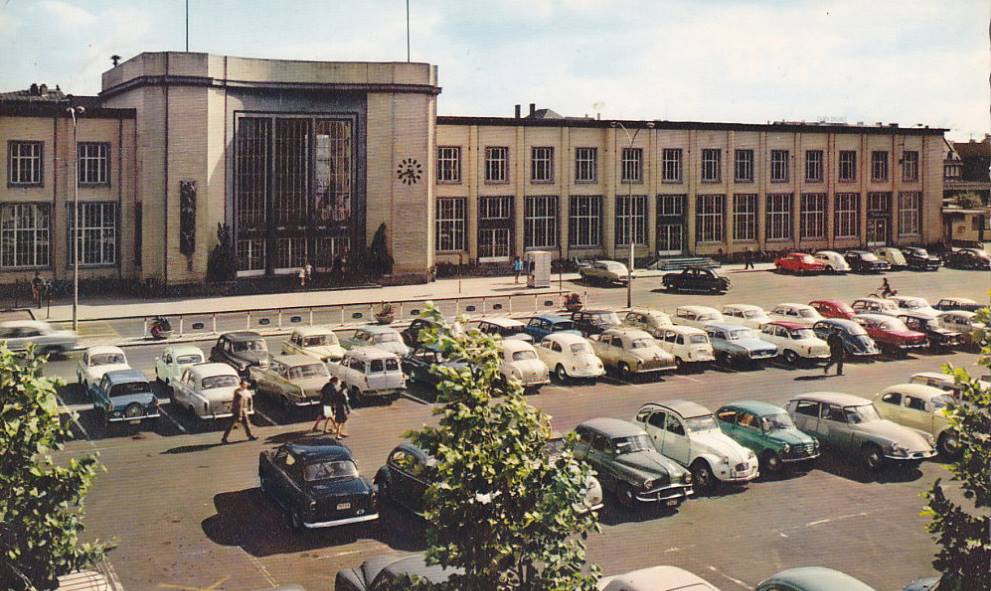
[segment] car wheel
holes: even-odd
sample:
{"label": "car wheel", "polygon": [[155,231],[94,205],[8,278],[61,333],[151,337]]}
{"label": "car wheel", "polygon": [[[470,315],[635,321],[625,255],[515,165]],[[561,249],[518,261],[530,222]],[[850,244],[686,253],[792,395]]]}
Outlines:
{"label": "car wheel", "polygon": [[732,365],[732,360],[729,354],[725,352],[719,352],[716,356],[716,360],[719,364],[724,366],[728,366]]}
{"label": "car wheel", "polygon": [[376,479],[375,483],[378,488],[378,498],[382,501],[392,501],[391,492],[391,488],[387,477],[381,477]]}
{"label": "car wheel", "polygon": [[293,406],[291,402],[288,397],[282,396],[280,399],[282,410],[287,414],[292,412]]}
{"label": "car wheel", "polygon": [[865,468],[871,472],[876,472],[880,470],[883,465],[884,458],[881,448],[875,444],[866,444],[861,450],[861,458]]}
{"label": "car wheel", "polygon": [[351,401],[354,406],[359,406],[364,404],[364,399],[362,394],[360,390],[357,386],[352,386],[350,396],[351,394]]}
{"label": "car wheel", "polygon": [[625,507],[631,509],[636,506],[636,497],[633,488],[627,483],[623,482],[618,485],[616,492],[618,501]]}
{"label": "car wheel", "polygon": [[709,494],[715,489],[716,483],[716,478],[711,469],[707,461],[699,459],[692,464],[690,469],[692,473],[694,485],[695,489],[704,494]]}
{"label": "car wheel", "polygon": [[768,450],[763,453],[761,457],[763,466],[768,472],[775,473],[780,472],[784,464],[780,455],[772,450]]}
{"label": "car wheel", "polygon": [[266,494],[270,494],[270,484],[268,478],[263,474],[259,474],[259,485],[262,492]]}
{"label": "car wheel", "polygon": [[298,509],[294,508],[290,512],[290,524],[293,530],[298,531],[304,530],[304,524]]}
{"label": "car wheel", "polygon": [[784,360],[790,365],[797,365],[799,358],[798,354],[795,351],[786,349],[783,353]]}
{"label": "car wheel", "polygon": [[947,459],[954,459],[959,456],[962,450],[961,449],[958,436],[950,431],[944,431],[939,437],[937,444],[937,448],[940,454]]}
{"label": "car wheel", "polygon": [[687,367],[680,357],[675,357],[676,372],[687,373]]}
{"label": "car wheel", "polygon": [[632,373],[628,364],[624,362],[620,362],[618,365],[618,370],[621,378],[625,380],[632,380]]}
{"label": "car wheel", "polygon": [[555,375],[558,381],[563,384],[567,383],[568,379],[568,376],[563,365],[558,364],[555,369]]}

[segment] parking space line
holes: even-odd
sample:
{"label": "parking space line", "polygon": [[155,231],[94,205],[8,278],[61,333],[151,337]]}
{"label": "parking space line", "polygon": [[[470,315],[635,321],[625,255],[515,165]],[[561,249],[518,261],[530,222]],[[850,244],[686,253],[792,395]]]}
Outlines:
{"label": "parking space line", "polygon": [[265,578],[268,583],[274,588],[278,586],[278,584],[276,580],[258,558],[250,554],[246,554],[252,563],[261,573]]}
{"label": "parking space line", "polygon": [[[68,413],[72,421],[83,435],[86,440],[89,441],[90,437],[88,433],[78,419],[78,413],[73,408],[68,405],[66,405],[64,401],[58,393],[55,394],[60,407],[69,411]],[[75,406],[87,406],[85,405],[72,405]],[[87,405],[91,408],[92,408],[92,405]]]}
{"label": "parking space line", "polygon": [[740,580],[726,574],[721,571],[714,566],[711,565],[707,568],[712,572],[736,584],[745,589],[749,590],[754,587]]}
{"label": "parking space line", "polygon": [[275,421],[256,408],[254,410],[254,414],[261,417],[269,423],[269,426],[276,426],[277,424]]}
{"label": "parking space line", "polygon": [[172,417],[160,406],[159,409],[159,413],[167,419],[173,424],[184,434],[188,434],[188,432],[177,420]]}
{"label": "parking space line", "polygon": [[411,394],[407,391],[402,392],[402,396],[420,404],[429,406],[431,403],[422,399]]}

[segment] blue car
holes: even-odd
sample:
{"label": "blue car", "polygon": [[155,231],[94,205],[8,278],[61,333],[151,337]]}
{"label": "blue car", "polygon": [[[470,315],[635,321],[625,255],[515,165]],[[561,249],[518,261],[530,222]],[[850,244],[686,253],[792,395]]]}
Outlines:
{"label": "blue car", "polygon": [[158,400],[143,373],[134,369],[108,371],[97,384],[90,384],[89,393],[95,409],[102,412],[106,423],[125,422],[132,424],[138,424],[146,420],[158,419],[160,415]]}
{"label": "blue car", "polygon": [[843,343],[846,354],[858,357],[868,357],[880,355],[880,351],[875,342],[868,334],[864,327],[852,320],[833,318],[828,318],[815,323],[812,328],[818,338],[826,340],[833,331],[837,331]]}
{"label": "blue car", "polygon": [[762,360],[774,358],[778,354],[777,345],[760,339],[756,330],[739,325],[727,323],[712,323],[705,325],[704,329],[708,335],[714,351],[716,361],[723,365],[750,365]]}
{"label": "blue car", "polygon": [[580,331],[578,331],[574,322],[570,319],[560,316],[552,314],[531,317],[528,323],[525,330],[533,339],[534,344],[541,341],[544,337],[552,333],[565,331],[582,336]]}

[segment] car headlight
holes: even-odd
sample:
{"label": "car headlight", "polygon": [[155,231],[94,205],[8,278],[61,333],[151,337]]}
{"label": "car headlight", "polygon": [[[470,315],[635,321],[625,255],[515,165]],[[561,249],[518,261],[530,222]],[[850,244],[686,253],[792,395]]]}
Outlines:
{"label": "car headlight", "polygon": [[935,444],[935,440],[933,436],[931,434],[927,433],[923,433],[923,435],[925,439],[930,446],[934,446]]}
{"label": "car headlight", "polygon": [[681,479],[682,483],[687,484],[691,484],[693,479],[692,480],[692,476],[691,472],[686,471],[682,476]]}
{"label": "car headlight", "polygon": [[790,453],[791,449],[791,447],[789,444],[785,443],[782,448],[784,453],[786,454]]}
{"label": "car headlight", "polygon": [[654,481],[649,479],[645,481],[644,481],[643,485],[642,485],[644,489],[649,489],[653,486],[654,482]]}
{"label": "car headlight", "polygon": [[900,456],[904,456],[908,454],[908,449],[900,444],[896,442],[890,446],[889,450],[892,455]]}
{"label": "car headlight", "polygon": [[642,366],[643,364],[643,360],[638,358],[636,361],[637,366]]}
{"label": "car headlight", "polygon": [[721,461],[721,463],[729,465],[729,460],[728,456],[722,456]]}

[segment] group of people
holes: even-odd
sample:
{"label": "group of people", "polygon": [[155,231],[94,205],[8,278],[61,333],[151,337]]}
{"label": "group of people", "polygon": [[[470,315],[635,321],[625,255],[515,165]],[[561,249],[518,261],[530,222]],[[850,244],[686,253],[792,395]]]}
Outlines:
{"label": "group of people", "polygon": [[[352,409],[347,392],[340,383],[337,377],[331,377],[321,390],[320,404],[321,410],[310,432],[317,432],[320,422],[324,421],[323,433],[327,434],[333,432],[334,437],[348,437],[347,428],[347,422]],[[240,425],[244,430],[248,440],[254,441],[258,438],[253,435],[249,418],[250,400],[253,395],[250,390],[250,384],[246,379],[242,379],[239,386],[234,392],[231,409],[232,416],[229,424],[222,437],[221,443],[227,444],[230,433]]]}

